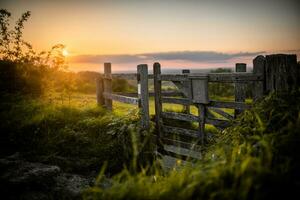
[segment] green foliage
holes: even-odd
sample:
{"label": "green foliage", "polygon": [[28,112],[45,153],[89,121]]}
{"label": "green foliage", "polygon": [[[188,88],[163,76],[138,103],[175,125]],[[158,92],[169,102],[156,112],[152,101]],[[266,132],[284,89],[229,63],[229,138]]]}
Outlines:
{"label": "green foliage", "polygon": [[[139,126],[137,114],[132,113],[124,118],[118,117],[100,107],[93,106],[89,107],[81,108],[69,106],[58,106],[48,105],[37,100],[29,100],[22,97],[14,99],[15,97],[8,96],[4,102],[2,100],[0,114],[2,132],[1,136],[2,142],[7,145],[1,145],[1,154],[10,154],[16,151],[20,152],[29,160],[58,165],[67,172],[73,172],[85,174],[89,174],[94,171],[98,171],[100,166],[106,161],[109,169],[106,173],[114,173],[121,170],[124,165],[131,165],[133,155],[142,162],[148,160],[152,156],[148,153],[148,157],[139,156],[140,152],[147,151],[146,146],[148,135],[139,132]],[[133,151],[133,140],[137,144],[136,148]]]}
{"label": "green foliage", "polygon": [[49,52],[43,51],[39,53],[35,52],[31,44],[23,40],[23,34],[24,24],[29,18],[31,14],[30,11],[25,12],[16,22],[14,28],[10,30],[10,21],[11,13],[4,9],[0,9],[0,71],[1,85],[0,87],[2,96],[6,92],[10,93],[31,94],[29,95],[39,96],[44,92],[49,84],[48,79],[52,76],[55,71],[66,68],[66,64],[64,56],[62,54],[62,50],[66,47],[61,44],[54,45]]}
{"label": "green foliage", "polygon": [[167,173],[162,172],[158,167],[154,166],[146,169],[139,173],[133,174],[126,170],[113,177],[110,188],[103,188],[99,185],[96,185],[85,192],[84,199],[280,199],[288,199],[293,197],[298,190],[296,189],[299,185],[300,175],[298,171],[300,164],[299,156],[300,150],[299,146],[300,136],[298,131],[300,127],[300,117],[299,113],[300,105],[300,96],[298,91],[296,93],[278,96],[273,94],[258,104],[251,110],[247,111],[236,120],[236,124],[222,132],[215,138],[216,142],[207,149],[204,153],[204,157],[199,163],[192,167],[187,165],[178,170],[173,170]]}
{"label": "green foliage", "polygon": [[[221,96],[221,97],[225,97],[234,96],[234,85],[230,83],[209,83],[209,93],[210,97]],[[209,73],[232,73],[232,69],[228,68],[218,68],[214,70],[209,71],[211,72]]]}
{"label": "green foliage", "polygon": [[[230,97],[234,96],[234,84],[230,83],[209,83],[209,94],[212,99],[213,99],[216,97]],[[245,93],[247,98],[252,98],[252,86],[254,86],[250,83],[247,83],[245,86]],[[218,68],[214,70],[209,71],[211,72],[209,73],[233,73],[232,69],[228,68]]]}
{"label": "green foliage", "polygon": [[129,84],[127,80],[125,79],[121,79],[117,78],[112,80],[112,90],[115,92],[136,92],[137,90],[138,89],[134,86]]}
{"label": "green foliage", "polygon": [[218,69],[213,69],[209,72],[214,73],[232,73],[233,72],[231,68],[216,68]]}

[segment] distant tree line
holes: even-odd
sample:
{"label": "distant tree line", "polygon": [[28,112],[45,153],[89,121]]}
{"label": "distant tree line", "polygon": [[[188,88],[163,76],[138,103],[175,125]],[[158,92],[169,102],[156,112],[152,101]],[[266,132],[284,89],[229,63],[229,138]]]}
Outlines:
{"label": "distant tree line", "polygon": [[[209,92],[210,96],[229,97],[235,96],[234,95],[234,84],[230,83],[209,83]],[[218,68],[213,70],[209,71],[212,73],[231,73],[234,71],[230,68]],[[252,96],[252,87],[251,83],[247,83],[246,87],[245,88],[246,96],[247,98],[251,98]]]}

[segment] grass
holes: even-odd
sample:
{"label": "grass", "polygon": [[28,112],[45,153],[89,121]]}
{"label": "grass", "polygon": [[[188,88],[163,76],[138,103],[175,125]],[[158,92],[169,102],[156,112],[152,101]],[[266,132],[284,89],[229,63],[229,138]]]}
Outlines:
{"label": "grass", "polygon": [[199,163],[194,166],[185,166],[177,170],[173,170],[167,173],[161,171],[157,165],[149,166],[138,173],[133,173],[125,169],[120,173],[114,176],[108,188],[103,188],[99,185],[101,178],[96,182],[95,186],[87,190],[84,195],[84,199],[292,199],[298,192],[300,176],[299,172],[300,162],[299,156],[300,150],[299,146],[300,137],[299,133],[300,125],[300,99],[299,92],[295,93],[281,96],[271,95],[257,105],[252,109],[247,111],[236,120],[236,124],[215,136],[215,142],[204,153],[204,157]]}
{"label": "grass", "polygon": [[[64,104],[49,102],[45,99],[40,100],[38,99],[32,100],[21,97],[18,98],[14,97],[6,97],[6,100],[1,102],[0,109],[1,128],[2,150],[1,152],[2,156],[11,154],[16,151],[20,152],[29,160],[58,165],[67,172],[86,173],[97,172],[104,162],[108,163],[109,170],[107,173],[115,173],[123,168],[124,165],[129,165],[133,154],[132,143],[132,137],[137,134],[139,139],[143,141],[147,136],[139,130],[138,114],[134,113],[129,113],[125,116],[120,117],[87,101],[87,105],[81,106],[81,98],[73,99],[71,103]],[[146,150],[140,145],[138,150],[142,152]]]}
{"label": "grass", "polygon": [[[95,174],[104,166],[97,178],[95,185],[84,192],[83,199],[231,199],[266,199],[275,198],[290,199],[299,186],[300,175],[298,171],[300,166],[299,156],[300,104],[299,93],[295,93],[280,96],[271,95],[251,109],[247,111],[235,121],[235,125],[222,132],[215,131],[214,138],[203,154],[203,159],[193,166],[187,165],[181,166],[183,162],[178,162],[179,167],[168,172],[162,171],[159,160],[153,163],[153,144],[148,134],[140,131],[136,107],[120,103],[114,103],[114,109],[112,113],[95,105],[95,99],[94,95],[73,94],[71,99],[53,94],[40,99],[27,99],[23,97],[9,96],[3,97],[0,106],[1,132],[1,155],[6,156],[18,150],[28,160],[58,165],[65,171],[83,174]],[[163,109],[180,111],[182,106],[167,104]],[[153,115],[154,100],[150,98],[150,111]],[[103,180],[107,181],[106,177],[110,178],[104,189]],[[196,114],[196,108],[192,108],[191,112]]]}

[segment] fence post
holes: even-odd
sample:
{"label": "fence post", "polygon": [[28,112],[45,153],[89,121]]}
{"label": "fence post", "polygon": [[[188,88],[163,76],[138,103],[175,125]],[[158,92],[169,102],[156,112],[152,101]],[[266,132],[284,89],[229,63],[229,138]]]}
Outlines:
{"label": "fence post", "polygon": [[199,124],[199,131],[200,135],[199,135],[201,139],[201,143],[202,145],[204,144],[205,134],[205,120],[206,112],[207,110],[205,105],[203,104],[198,104],[198,108]]}
{"label": "fence post", "polygon": [[299,71],[297,67],[297,56],[295,55],[279,54],[275,54],[273,55],[267,55],[266,58],[266,88],[267,92],[271,92],[273,91],[280,92],[284,92],[289,91],[298,87],[299,81]]}
{"label": "fence post", "polygon": [[137,66],[137,70],[138,74],[137,76],[138,86],[138,90],[139,106],[141,117],[141,123],[142,129],[147,130],[148,130],[150,126],[149,109],[149,102],[148,83],[148,67],[146,64],[142,64]]}
{"label": "fence post", "polygon": [[[238,102],[245,102],[245,97],[246,99],[245,94],[246,96],[245,90],[246,86],[245,88],[245,83],[235,83],[235,101]],[[246,72],[246,64],[244,63],[236,63],[236,64],[235,68],[236,72]],[[241,110],[237,110],[236,108],[234,116],[236,117],[236,116],[242,112]]]}
{"label": "fence post", "polygon": [[262,81],[256,81],[255,80],[252,94],[253,92],[253,100],[256,101],[263,97],[263,96],[265,93],[265,80],[266,82],[265,75],[265,62],[266,60],[264,56],[260,55],[261,56],[257,56],[253,61],[253,72],[254,74],[258,74],[262,75]]}
{"label": "fence post", "polygon": [[160,64],[156,62],[153,66],[154,91],[155,103],[155,116],[156,128],[158,132],[157,139],[157,144],[159,144],[159,140],[162,136],[162,131],[161,114],[162,110],[161,93],[161,80],[159,80],[159,77],[161,73],[161,68]]}
{"label": "fence post", "polygon": [[[188,94],[187,98],[190,99],[191,99],[191,85],[190,81],[183,81],[183,88],[187,90],[187,94]],[[185,105],[183,108],[184,113],[189,114],[190,114],[190,107],[189,105]],[[182,74],[189,74],[190,72],[190,70],[188,69],[183,69],[182,72]]]}
{"label": "fence post", "polygon": [[[104,85],[104,92],[107,93],[111,94],[112,92],[112,84],[111,67],[111,63],[104,63],[104,75],[103,79]],[[104,103],[105,101],[105,107],[110,110],[112,110],[112,100],[110,99],[106,99],[105,97],[104,101],[105,99]]]}
{"label": "fence post", "polygon": [[103,94],[104,90],[103,85],[103,78],[101,77],[97,77],[96,80],[96,91],[97,105],[102,106],[104,105],[104,98]]}

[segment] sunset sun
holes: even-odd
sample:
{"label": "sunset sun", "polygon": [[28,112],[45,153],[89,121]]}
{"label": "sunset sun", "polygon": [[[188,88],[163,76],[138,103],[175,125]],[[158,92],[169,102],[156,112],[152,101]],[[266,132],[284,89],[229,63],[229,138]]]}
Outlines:
{"label": "sunset sun", "polygon": [[62,52],[63,56],[68,56],[69,54],[69,52],[65,49],[64,48]]}

